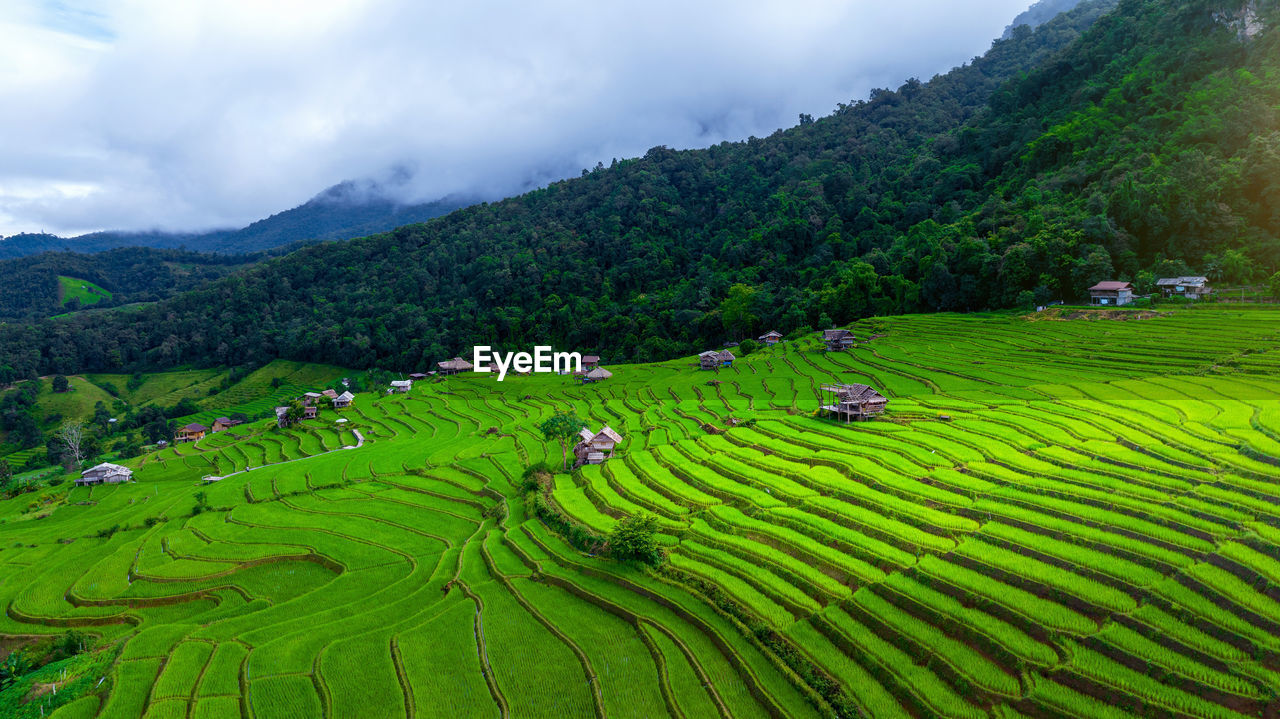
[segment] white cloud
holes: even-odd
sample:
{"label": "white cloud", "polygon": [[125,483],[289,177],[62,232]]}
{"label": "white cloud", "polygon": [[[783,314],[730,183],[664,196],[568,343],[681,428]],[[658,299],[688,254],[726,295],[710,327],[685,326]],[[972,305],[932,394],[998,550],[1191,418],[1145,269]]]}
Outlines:
{"label": "white cloud", "polygon": [[995,0],[977,4],[919,0],[898,3],[808,2],[601,3],[573,0],[527,3],[486,1],[450,4],[409,0],[208,1],[132,0],[76,2],[9,2],[0,12],[0,234],[43,229],[65,234],[95,229],[188,229],[240,225],[298,204],[323,188],[345,179],[381,175],[395,165],[417,169],[410,190],[415,200],[473,189],[495,195],[514,193],[529,180],[642,153],[651,146],[693,147],[769,133],[794,123],[798,112],[822,115],[878,86],[896,87],[909,76],[929,77],[980,54],[1029,0]]}

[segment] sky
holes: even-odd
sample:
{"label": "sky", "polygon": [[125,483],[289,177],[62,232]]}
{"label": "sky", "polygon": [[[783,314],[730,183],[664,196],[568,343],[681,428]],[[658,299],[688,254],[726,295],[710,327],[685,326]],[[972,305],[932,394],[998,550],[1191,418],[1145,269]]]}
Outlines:
{"label": "sky", "polygon": [[294,206],[341,180],[392,178],[397,200],[425,201],[456,193],[496,200],[659,145],[686,149],[759,136],[796,124],[799,113],[826,116],[840,103],[866,98],[872,87],[897,87],[910,77],[929,78],[981,54],[1030,0],[769,1],[719,0],[628,3],[570,0],[440,2],[427,0],[6,0],[0,4],[0,194],[0,235],[42,231],[68,236],[101,229],[186,231],[240,226]]}

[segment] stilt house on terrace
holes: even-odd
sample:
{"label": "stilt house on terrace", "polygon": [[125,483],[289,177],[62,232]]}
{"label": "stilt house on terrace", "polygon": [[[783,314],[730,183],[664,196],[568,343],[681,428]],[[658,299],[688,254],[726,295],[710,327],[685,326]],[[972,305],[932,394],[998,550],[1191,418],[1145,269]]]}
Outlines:
{"label": "stilt house on terrace", "polygon": [[581,358],[581,368],[585,370],[593,369],[599,366],[600,361],[600,357],[596,355],[583,355]]}
{"label": "stilt house on terrace", "polygon": [[190,423],[178,429],[175,435],[175,442],[192,442],[203,438],[207,433],[209,428],[199,423]]}
{"label": "stilt house on terrace", "polygon": [[389,392],[398,393],[408,393],[411,389],[413,384],[413,380],[396,380],[391,382]]}
{"label": "stilt house on terrace", "polygon": [[862,384],[821,385],[823,396],[822,410],[832,414],[838,419],[842,418],[846,421],[871,419],[885,410],[888,399],[869,386]]}
{"label": "stilt house on terrace", "polygon": [[440,375],[450,375],[473,369],[472,363],[460,357],[456,357],[451,360],[447,360],[438,362]]}
{"label": "stilt house on terrace", "polygon": [[717,360],[720,366],[725,367],[731,367],[736,358],[734,354],[727,349],[723,349],[717,353]]}
{"label": "stilt house on terrace", "polygon": [[1199,276],[1183,276],[1185,277],[1163,278],[1157,280],[1156,285],[1164,297],[1183,297],[1187,299],[1199,299],[1212,294],[1212,289],[1209,285],[1207,277]]}
{"label": "stilt house on terrace", "polygon": [[132,481],[132,470],[122,466],[110,463],[102,463],[84,471],[81,477],[73,481],[76,486],[84,486],[100,484],[113,484]]}
{"label": "stilt house on terrace", "polygon": [[425,373],[412,373],[408,376],[412,380],[419,381],[427,379],[429,376]]}
{"label": "stilt house on terrace", "polygon": [[830,329],[823,332],[823,340],[828,351],[839,351],[846,350],[853,346],[856,340],[855,334],[846,329]]}
{"label": "stilt house on terrace", "polygon": [[350,407],[354,400],[354,396],[350,391],[346,391],[332,399],[332,406],[336,409],[344,409]]}
{"label": "stilt house on terrace", "polygon": [[709,350],[699,354],[699,368],[705,370],[715,370],[720,366],[719,357],[719,352],[713,350]]}
{"label": "stilt house on terrace", "polygon": [[1101,306],[1121,306],[1133,302],[1133,288],[1129,282],[1117,281],[1102,281],[1089,288],[1090,298],[1090,304]]}
{"label": "stilt house on terrace", "polygon": [[607,459],[612,458],[615,447],[623,441],[623,437],[606,425],[599,433],[593,433],[585,427],[579,433],[580,440],[573,450],[577,465],[588,464],[599,464]]}
{"label": "stilt house on terrace", "polygon": [[758,340],[766,345],[772,345],[776,344],[783,339],[783,335],[775,330],[771,330],[771,331],[759,337]]}

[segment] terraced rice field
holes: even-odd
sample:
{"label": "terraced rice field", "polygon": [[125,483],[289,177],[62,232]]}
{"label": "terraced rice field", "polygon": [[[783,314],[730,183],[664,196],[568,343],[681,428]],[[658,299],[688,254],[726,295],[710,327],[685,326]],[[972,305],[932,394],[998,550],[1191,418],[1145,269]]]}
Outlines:
{"label": "terraced rice field", "polygon": [[[1141,321],[1037,321],[1005,316],[917,316],[878,320],[885,336],[841,354],[825,354],[809,339],[757,352],[718,372],[697,372],[691,359],[613,368],[613,380],[585,387],[548,374],[506,379],[471,375],[416,385],[411,395],[361,396],[340,426],[331,411],[300,429],[280,433],[258,424],[144,458],[132,485],[74,490],[50,516],[38,520],[21,500],[0,504],[0,633],[41,635],[75,625],[124,643],[102,710],[103,716],[402,717],[1165,716],[1207,718],[1275,716],[1280,680],[1280,382],[1268,358],[1280,353],[1280,310],[1203,308]],[[550,496],[561,511],[598,533],[633,513],[655,514],[670,560],[656,571],[585,555],[530,516],[518,488],[525,465],[561,458],[533,427],[558,407],[614,428],[626,437],[617,458],[556,479]],[[845,425],[812,416],[821,383],[867,380],[893,398],[881,420]],[[290,459],[203,486],[197,478]],[[204,489],[211,509],[193,515],[194,493]],[[107,539],[92,536],[115,523],[125,528]]]}

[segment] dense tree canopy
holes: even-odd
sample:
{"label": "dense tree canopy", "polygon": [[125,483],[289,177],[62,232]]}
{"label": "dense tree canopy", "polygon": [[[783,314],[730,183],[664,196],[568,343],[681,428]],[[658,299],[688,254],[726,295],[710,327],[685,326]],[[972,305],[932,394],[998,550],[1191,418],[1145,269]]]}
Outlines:
{"label": "dense tree canopy", "polygon": [[[1204,0],[1125,0],[1110,14],[1107,3],[1085,4],[1033,31],[1022,26],[971,63],[925,83],[914,80],[771,136],[690,151],[663,148],[503,202],[472,206],[434,221],[355,241],[309,247],[149,307],[0,330],[0,368],[19,374],[199,363],[235,364],[284,357],[362,367],[419,368],[478,344],[525,348],[537,342],[600,352],[608,359],[661,359],[764,330],[823,326],[877,313],[995,308],[1077,297],[1101,277],[1145,280],[1174,265],[1231,283],[1266,278],[1280,265],[1280,133],[1275,130],[1280,91],[1276,32],[1244,37],[1233,20],[1241,4]],[[1278,21],[1273,3],[1259,9],[1268,29]]]}

